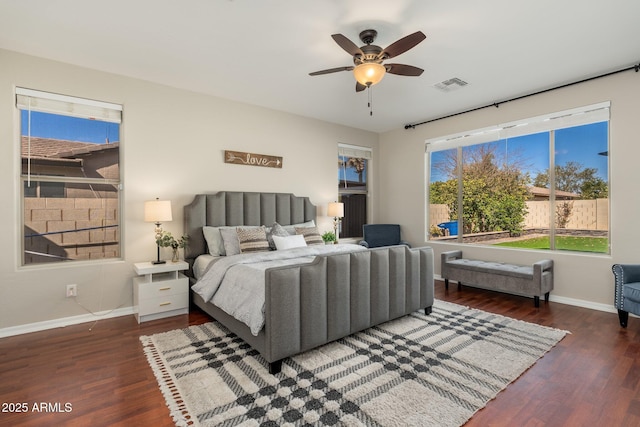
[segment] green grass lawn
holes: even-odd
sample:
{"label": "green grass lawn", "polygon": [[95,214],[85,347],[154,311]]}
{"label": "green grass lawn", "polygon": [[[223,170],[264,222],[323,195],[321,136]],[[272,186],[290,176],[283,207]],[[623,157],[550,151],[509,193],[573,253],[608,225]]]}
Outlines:
{"label": "green grass lawn", "polygon": [[[587,252],[608,253],[608,239],[603,237],[587,237],[565,236],[556,236],[556,250],[562,250]],[[548,235],[529,239],[506,242],[494,244],[497,246],[504,246],[531,249],[550,249],[550,243]]]}

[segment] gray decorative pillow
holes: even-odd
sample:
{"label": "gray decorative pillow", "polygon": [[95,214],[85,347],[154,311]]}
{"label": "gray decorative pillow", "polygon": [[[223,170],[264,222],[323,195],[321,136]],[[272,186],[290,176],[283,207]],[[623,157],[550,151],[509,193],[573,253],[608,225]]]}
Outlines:
{"label": "gray decorative pillow", "polygon": [[270,228],[267,232],[267,238],[269,245],[272,250],[276,250],[276,246],[274,242],[273,236],[286,237],[290,235],[285,229],[284,227],[279,224],[280,223],[275,222]]}
{"label": "gray decorative pillow", "polygon": [[232,228],[235,232],[235,227],[221,227],[203,226],[203,234],[207,243],[207,246],[211,255],[216,256],[222,256],[226,255],[224,246],[224,242],[221,233],[221,229]]}
{"label": "gray decorative pillow", "polygon": [[241,253],[240,248],[237,231],[236,232],[236,228],[220,228],[220,232],[223,242],[226,256],[236,255]]}
{"label": "gray decorative pillow", "polygon": [[307,245],[324,244],[324,242],[316,226],[312,227],[295,227],[296,234],[303,235]]}
{"label": "gray decorative pillow", "polygon": [[236,230],[239,243],[240,251],[242,253],[269,251],[270,249],[266,234],[264,227],[256,228],[246,228],[238,227]]}

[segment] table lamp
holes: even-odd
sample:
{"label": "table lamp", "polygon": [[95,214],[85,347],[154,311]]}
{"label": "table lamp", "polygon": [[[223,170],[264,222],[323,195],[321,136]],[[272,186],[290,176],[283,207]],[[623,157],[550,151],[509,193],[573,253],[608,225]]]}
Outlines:
{"label": "table lamp", "polygon": [[336,243],[338,243],[338,234],[339,224],[341,220],[344,216],[344,203],[340,202],[332,202],[328,204],[327,213],[328,216],[334,217],[334,231],[336,238]]}
{"label": "table lamp", "polygon": [[152,262],[154,264],[163,264],[167,261],[160,260],[160,247],[157,243],[157,240],[161,238],[163,231],[160,224],[164,222],[172,221],[172,217],[171,202],[167,200],[159,200],[157,197],[155,200],[145,201],[144,210],[144,218],[145,222],[152,222],[156,224],[155,232],[155,236],[157,247],[157,260]]}

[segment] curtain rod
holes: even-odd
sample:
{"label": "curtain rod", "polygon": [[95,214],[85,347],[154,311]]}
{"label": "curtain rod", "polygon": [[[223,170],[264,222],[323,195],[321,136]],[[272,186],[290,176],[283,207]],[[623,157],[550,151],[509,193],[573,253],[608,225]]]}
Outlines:
{"label": "curtain rod", "polygon": [[422,125],[468,113],[491,107],[499,108],[500,105],[506,103],[541,94],[555,90],[587,82],[593,80],[631,70],[635,70],[635,72],[640,72],[640,63],[622,69],[591,77],[581,80],[565,84],[551,88],[542,90],[532,93],[523,95],[506,100],[497,102],[479,107],[429,120],[418,123],[405,125],[403,129],[415,129],[416,126]]}

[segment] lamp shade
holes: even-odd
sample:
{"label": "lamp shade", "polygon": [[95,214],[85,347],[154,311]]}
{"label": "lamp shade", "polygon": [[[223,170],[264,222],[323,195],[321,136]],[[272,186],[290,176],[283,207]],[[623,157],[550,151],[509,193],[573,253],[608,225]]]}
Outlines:
{"label": "lamp shade", "polygon": [[145,222],[164,223],[162,222],[172,221],[172,217],[171,202],[167,200],[161,200],[158,199],[150,201],[146,201],[144,207],[144,218]]}
{"label": "lamp shade", "polygon": [[328,216],[341,218],[344,217],[344,203],[338,202],[332,202],[328,204],[327,213]]}
{"label": "lamp shade", "polygon": [[367,86],[375,85],[381,81],[384,76],[386,72],[386,68],[382,65],[377,63],[364,63],[355,67],[353,71],[355,79],[361,84]]}

